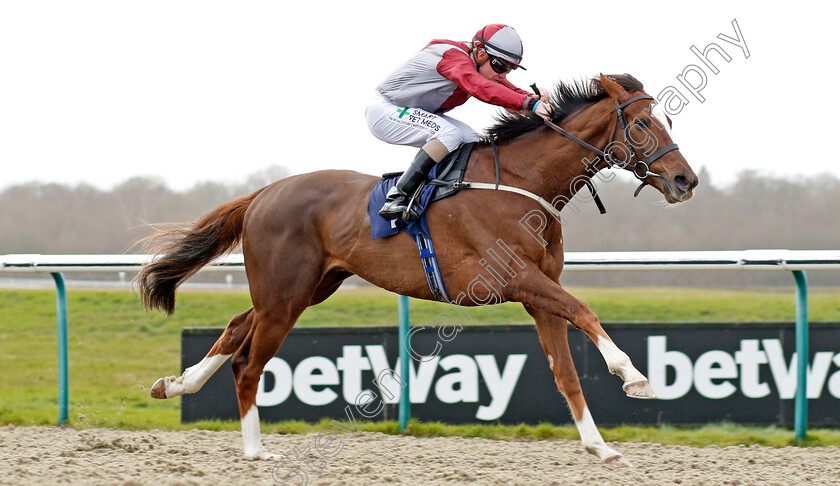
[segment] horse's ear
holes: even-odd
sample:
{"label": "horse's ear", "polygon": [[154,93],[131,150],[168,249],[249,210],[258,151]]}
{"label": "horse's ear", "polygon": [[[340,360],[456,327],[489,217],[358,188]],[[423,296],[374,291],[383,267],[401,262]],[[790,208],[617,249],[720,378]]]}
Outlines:
{"label": "horse's ear", "polygon": [[602,85],[609,95],[613,98],[618,100],[622,102],[629,98],[629,93],[619,84],[608,77],[600,73],[600,80]]}

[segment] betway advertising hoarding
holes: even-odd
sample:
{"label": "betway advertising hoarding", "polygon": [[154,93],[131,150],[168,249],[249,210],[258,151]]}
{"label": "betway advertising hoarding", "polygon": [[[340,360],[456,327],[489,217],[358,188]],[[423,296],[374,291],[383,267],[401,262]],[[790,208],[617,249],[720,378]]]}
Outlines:
{"label": "betway advertising hoarding", "polygon": [[[726,421],[744,424],[792,425],[797,365],[794,323],[711,324],[603,324],[609,334],[648,378],[661,400],[637,400],[624,396],[619,378],[610,374],[598,350],[582,332],[569,328],[570,346],[587,401],[597,424],[695,424]],[[442,340],[431,326],[412,334],[411,348],[425,360],[411,360],[409,369],[411,412],[416,419],[454,423],[483,422],[518,423],[568,423],[571,419],[564,399],[557,390],[533,325],[504,325],[496,326],[466,326],[449,341]],[[296,419],[311,421],[326,417],[344,417],[346,406],[369,402],[367,411],[374,420],[396,420],[401,377],[390,374],[400,370],[396,327],[294,328],[276,356],[266,366],[256,397],[262,419],[272,421]],[[816,426],[840,426],[840,323],[811,323],[808,364],[809,424]],[[205,419],[237,419],[238,411],[231,367],[225,364],[198,393],[182,397],[182,421],[187,422]],[[182,369],[199,362],[222,332],[222,328],[187,328],[182,332]]]}

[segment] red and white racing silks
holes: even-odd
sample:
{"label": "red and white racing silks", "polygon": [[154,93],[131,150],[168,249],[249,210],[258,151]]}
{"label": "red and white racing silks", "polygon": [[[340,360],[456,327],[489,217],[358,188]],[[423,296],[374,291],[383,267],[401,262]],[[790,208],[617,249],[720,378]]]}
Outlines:
{"label": "red and white racing silks", "polygon": [[451,152],[462,143],[480,140],[478,136],[468,125],[442,114],[462,104],[473,96],[484,102],[515,110],[528,109],[534,97],[527,92],[516,87],[506,80],[495,82],[480,74],[470,52],[468,43],[443,40],[434,40],[392,73],[378,86],[375,98],[366,111],[366,118],[369,129],[378,138],[389,143],[419,147],[434,139],[438,139]]}
{"label": "red and white racing silks", "polygon": [[484,102],[516,110],[528,109],[528,103],[532,97],[528,92],[518,88],[506,80],[497,83],[486,78],[479,73],[470,53],[468,43],[440,40],[433,40],[422,50],[391,74],[377,87],[377,91],[383,95],[396,105],[422,109],[431,113],[443,113],[466,102],[469,97],[473,96]]}

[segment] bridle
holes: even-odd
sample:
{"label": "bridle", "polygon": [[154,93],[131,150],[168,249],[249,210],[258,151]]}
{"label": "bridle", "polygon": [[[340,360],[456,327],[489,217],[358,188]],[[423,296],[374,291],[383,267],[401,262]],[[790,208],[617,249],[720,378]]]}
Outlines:
{"label": "bridle", "polygon": [[[628,139],[628,123],[624,111],[626,107],[637,101],[647,99],[654,100],[653,96],[645,94],[630,99],[622,103],[615,101],[616,121],[610,141],[606,147],[607,151],[599,149],[571,134],[561,127],[548,120],[544,120],[546,125],[561,135],[602,157],[609,167],[617,166],[629,170],[641,183],[634,193],[634,198],[647,183],[645,179],[649,176],[662,177],[660,174],[650,171],[650,165],[661,157],[670,152],[678,149],[678,145],[673,143],[658,150],[645,159],[643,152],[640,156],[636,151],[637,147]],[[624,135],[625,146],[629,148],[630,160],[619,159],[612,154],[611,146],[616,142],[616,134],[620,124]],[[590,190],[596,198],[593,186],[589,185]]]}
{"label": "bridle", "polygon": [[[599,149],[571,134],[561,127],[548,120],[544,120],[546,125],[561,135],[602,157],[610,167],[617,166],[630,170],[641,183],[634,193],[634,197],[638,195],[640,191],[647,183],[645,179],[649,176],[658,177],[662,176],[649,170],[651,164],[666,154],[678,148],[677,144],[671,144],[656,151],[646,159],[636,154],[636,147],[628,138],[628,123],[623,110],[632,103],[645,99],[655,99],[649,95],[640,95],[622,103],[615,102],[616,122],[610,141],[606,147],[607,151]],[[516,193],[530,198],[536,201],[557,219],[561,220],[560,211],[550,202],[540,196],[523,189],[499,184],[500,176],[500,166],[495,141],[491,138],[490,143],[494,160],[496,177],[495,184],[491,183],[462,181],[450,183],[436,179],[431,182],[437,185],[445,185],[457,188],[466,188],[492,190],[499,190]],[[624,133],[624,143],[630,146],[630,161],[618,159],[611,154],[611,147],[615,142],[616,134],[620,124]],[[586,184],[599,210],[603,215],[606,210],[598,195],[595,187],[591,180],[587,179]],[[536,85],[531,86],[536,92]],[[413,197],[408,207],[413,203]],[[414,197],[420,192],[418,190]]]}

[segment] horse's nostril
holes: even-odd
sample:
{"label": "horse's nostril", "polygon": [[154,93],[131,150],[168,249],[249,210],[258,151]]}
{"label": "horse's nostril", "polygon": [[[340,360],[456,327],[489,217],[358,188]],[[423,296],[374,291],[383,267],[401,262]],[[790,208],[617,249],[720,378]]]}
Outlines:
{"label": "horse's nostril", "polygon": [[691,185],[689,180],[685,176],[679,175],[681,176],[676,176],[674,179],[676,185],[679,189],[683,191],[687,191],[689,190]]}

